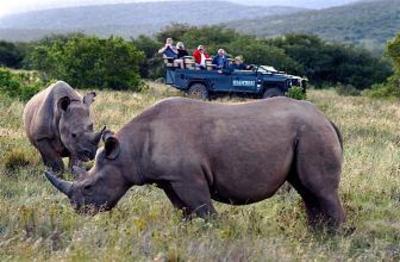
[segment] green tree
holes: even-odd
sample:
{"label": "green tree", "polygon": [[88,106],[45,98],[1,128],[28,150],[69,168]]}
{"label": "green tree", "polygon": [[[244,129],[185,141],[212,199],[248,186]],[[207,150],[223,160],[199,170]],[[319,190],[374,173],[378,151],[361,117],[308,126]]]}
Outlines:
{"label": "green tree", "polygon": [[400,32],[393,40],[388,43],[387,49],[387,53],[392,60],[394,64],[394,67],[396,71],[396,74],[400,76]]}
{"label": "green tree", "polygon": [[120,90],[127,90],[125,89],[138,90],[141,86],[141,82],[139,74],[139,64],[144,57],[143,52],[139,51],[132,42],[129,42],[119,37],[111,37],[107,39],[102,39],[92,36],[73,35],[67,38],[61,37],[57,37],[43,40],[34,49],[29,58],[32,68],[44,71],[49,79],[61,79],[66,81],[75,87],[84,88],[108,88]]}
{"label": "green tree", "polygon": [[140,76],[144,78],[156,79],[165,75],[165,68],[163,60],[161,55],[158,55],[158,51],[163,44],[156,40],[150,37],[143,35],[141,35],[135,39],[132,39],[133,44],[140,50],[144,53],[145,58],[140,64],[139,68]]}
{"label": "green tree", "polygon": [[316,36],[296,34],[290,34],[288,35],[268,40],[269,43],[283,49],[288,56],[303,66],[305,75],[309,78],[312,83],[319,86],[326,84],[340,84],[351,85],[362,90],[370,87],[375,83],[382,83],[391,73],[391,69],[389,64],[382,60],[375,57],[365,50],[346,45],[329,43]]}
{"label": "green tree", "polygon": [[13,68],[19,68],[21,67],[24,56],[23,52],[16,44],[4,41],[0,41],[0,66],[3,66]]}

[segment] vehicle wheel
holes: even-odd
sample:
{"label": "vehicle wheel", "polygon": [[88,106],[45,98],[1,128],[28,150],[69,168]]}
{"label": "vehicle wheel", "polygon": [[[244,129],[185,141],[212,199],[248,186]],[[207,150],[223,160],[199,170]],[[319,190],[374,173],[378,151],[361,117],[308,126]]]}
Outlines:
{"label": "vehicle wheel", "polygon": [[202,84],[198,83],[191,86],[188,91],[188,95],[193,98],[199,99],[206,100],[209,98],[209,94],[207,88]]}
{"label": "vehicle wheel", "polygon": [[264,92],[263,97],[264,98],[269,98],[273,97],[282,96],[284,95],[282,91],[278,88],[271,88],[269,89],[268,89]]}

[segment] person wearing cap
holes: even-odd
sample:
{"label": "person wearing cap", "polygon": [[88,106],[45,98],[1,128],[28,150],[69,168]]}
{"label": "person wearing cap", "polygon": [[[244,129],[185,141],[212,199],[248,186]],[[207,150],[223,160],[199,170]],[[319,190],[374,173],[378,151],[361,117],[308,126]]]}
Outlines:
{"label": "person wearing cap", "polygon": [[197,67],[201,68],[202,69],[206,69],[206,60],[210,58],[210,57],[207,53],[204,46],[203,45],[199,45],[197,49],[193,52],[193,56]]}

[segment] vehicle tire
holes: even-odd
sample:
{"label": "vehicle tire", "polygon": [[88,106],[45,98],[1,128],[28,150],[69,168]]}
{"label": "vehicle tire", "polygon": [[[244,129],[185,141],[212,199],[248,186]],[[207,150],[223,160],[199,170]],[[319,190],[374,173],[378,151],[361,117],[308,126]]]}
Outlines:
{"label": "vehicle tire", "polygon": [[194,84],[189,88],[188,93],[189,97],[199,99],[206,100],[209,98],[209,94],[207,89],[206,86],[200,83],[195,83],[197,84]]}
{"label": "vehicle tire", "polygon": [[278,88],[272,88],[268,89],[264,92],[263,97],[264,99],[273,97],[282,96],[284,95],[282,91]]}

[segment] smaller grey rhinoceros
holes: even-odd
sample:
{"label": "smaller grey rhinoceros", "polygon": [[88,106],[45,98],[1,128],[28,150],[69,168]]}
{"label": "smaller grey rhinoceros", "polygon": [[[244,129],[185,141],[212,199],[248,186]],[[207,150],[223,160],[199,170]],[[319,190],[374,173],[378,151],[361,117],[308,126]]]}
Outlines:
{"label": "smaller grey rhinoceros", "polygon": [[63,172],[64,166],[62,159],[64,157],[70,157],[69,166],[79,165],[79,161],[88,161],[94,158],[102,134],[105,129],[105,126],[102,131],[95,133],[93,130],[93,123],[90,114],[90,106],[94,100],[96,92],[90,92],[83,97],[69,85],[62,81],[58,81],[35,95],[25,106],[23,115],[25,130],[28,138],[41,154],[44,164],[56,172]]}

